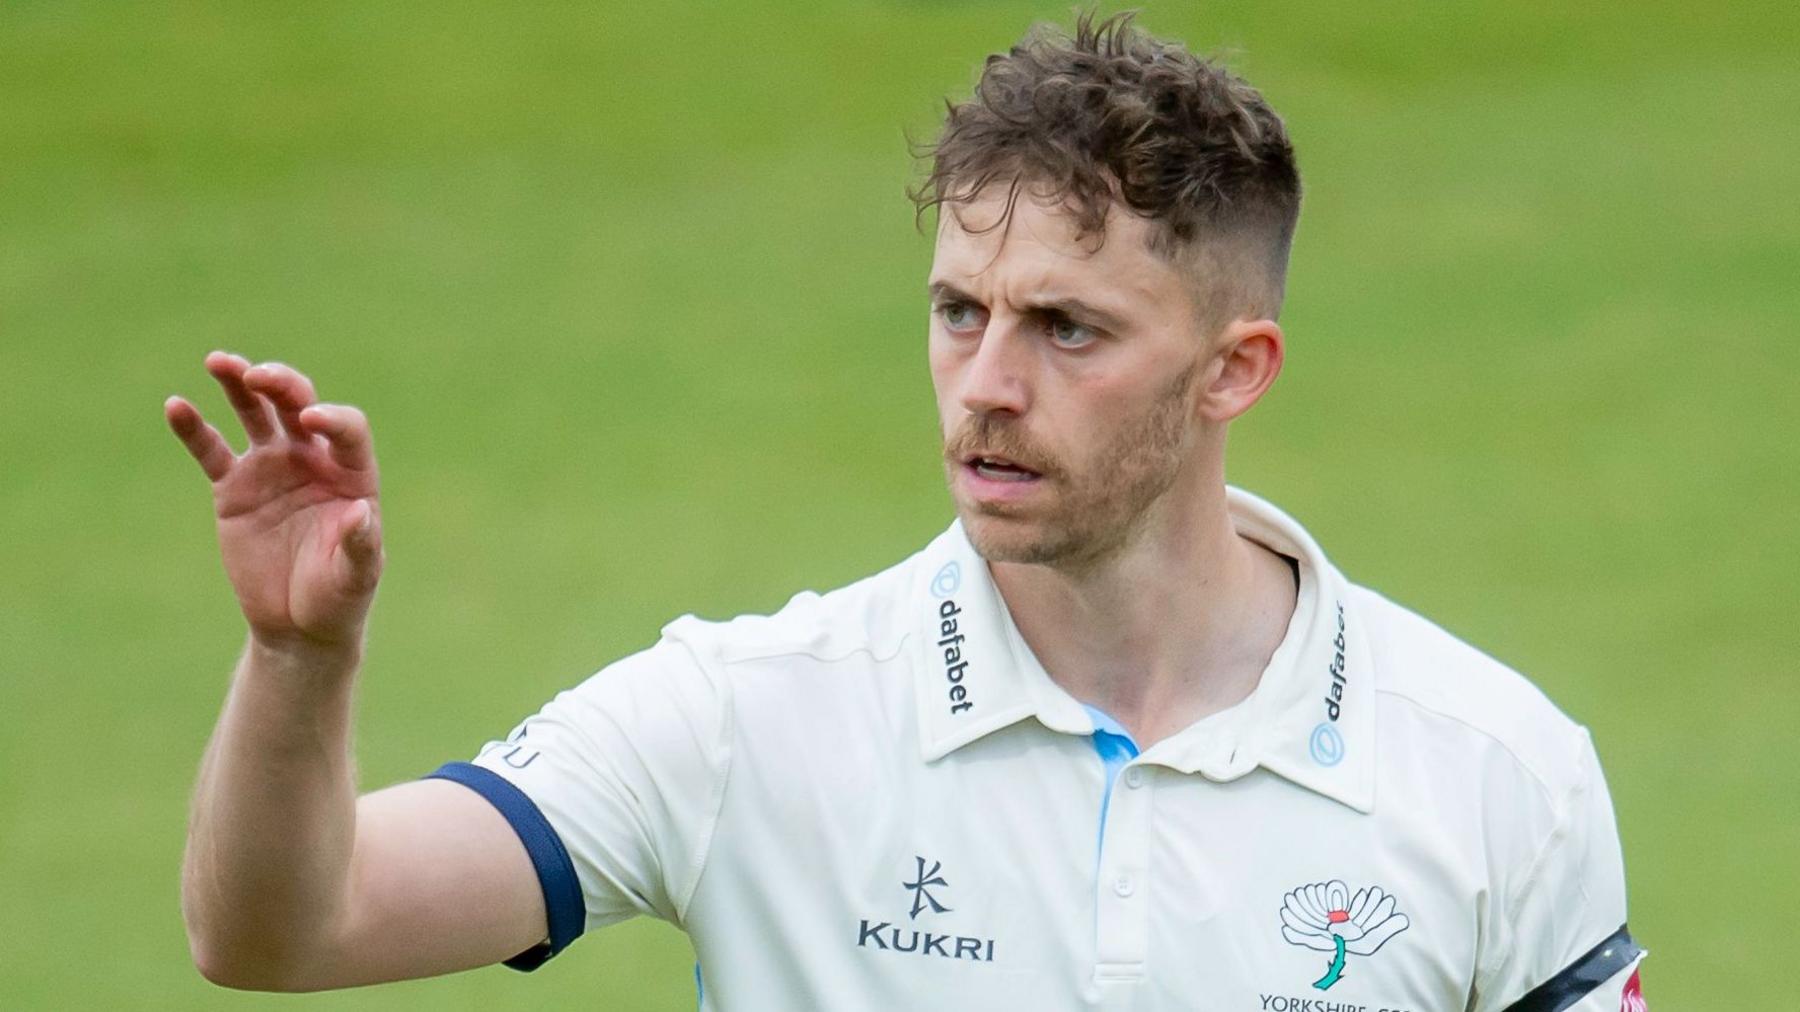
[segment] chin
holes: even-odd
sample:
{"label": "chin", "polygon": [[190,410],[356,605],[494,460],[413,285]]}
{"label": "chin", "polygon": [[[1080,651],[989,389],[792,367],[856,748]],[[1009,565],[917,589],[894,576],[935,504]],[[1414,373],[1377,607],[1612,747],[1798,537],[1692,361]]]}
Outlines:
{"label": "chin", "polygon": [[959,510],[965,533],[978,554],[991,563],[1047,565],[1070,561],[1083,555],[1080,543],[1063,532],[1049,529],[1042,522],[966,508]]}

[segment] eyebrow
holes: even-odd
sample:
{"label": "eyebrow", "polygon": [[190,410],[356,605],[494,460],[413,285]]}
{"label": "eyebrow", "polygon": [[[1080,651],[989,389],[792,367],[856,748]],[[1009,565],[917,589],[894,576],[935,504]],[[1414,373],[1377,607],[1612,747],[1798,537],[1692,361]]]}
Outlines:
{"label": "eyebrow", "polygon": [[[1063,297],[1030,304],[1026,309],[1036,312],[1056,312],[1073,317],[1091,320],[1101,326],[1114,331],[1125,329],[1126,321],[1117,315],[1074,297]],[[979,304],[978,299],[947,282],[938,281],[928,284],[928,295],[935,300],[950,300]]]}

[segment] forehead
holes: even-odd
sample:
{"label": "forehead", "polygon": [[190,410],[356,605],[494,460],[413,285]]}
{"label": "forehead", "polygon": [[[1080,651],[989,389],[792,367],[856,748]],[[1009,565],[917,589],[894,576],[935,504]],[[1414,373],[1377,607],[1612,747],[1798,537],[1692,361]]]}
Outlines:
{"label": "forehead", "polygon": [[945,206],[939,220],[931,280],[963,286],[1079,289],[1068,293],[1092,297],[1108,296],[1125,303],[1143,300],[1162,300],[1185,290],[1179,268],[1150,251],[1151,223],[1114,205],[1109,208],[1103,236],[1081,235],[1075,216],[1066,208],[1021,189],[1007,223],[1000,222],[1006,210],[1006,189],[991,187],[972,200]]}

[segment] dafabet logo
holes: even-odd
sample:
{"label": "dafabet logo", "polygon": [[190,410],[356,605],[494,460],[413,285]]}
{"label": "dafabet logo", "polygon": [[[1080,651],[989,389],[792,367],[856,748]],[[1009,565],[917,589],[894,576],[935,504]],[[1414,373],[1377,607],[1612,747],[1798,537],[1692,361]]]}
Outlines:
{"label": "dafabet logo", "polygon": [[961,587],[962,577],[959,563],[953,560],[946,563],[933,578],[930,585],[930,593],[941,602],[936,609],[941,637],[936,644],[942,651],[950,713],[956,715],[970,710],[974,704],[969,698],[969,689],[963,682],[970,664],[964,657],[966,635],[959,630],[959,619],[963,614],[962,608],[953,597]]}

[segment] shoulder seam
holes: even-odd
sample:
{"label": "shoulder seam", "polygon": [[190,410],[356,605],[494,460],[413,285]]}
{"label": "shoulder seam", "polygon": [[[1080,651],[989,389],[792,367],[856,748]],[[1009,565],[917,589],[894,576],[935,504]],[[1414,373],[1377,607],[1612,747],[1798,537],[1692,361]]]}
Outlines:
{"label": "shoulder seam", "polygon": [[790,645],[777,648],[772,647],[728,657],[720,656],[720,663],[727,666],[737,664],[768,660],[791,656],[800,656],[826,663],[835,663],[859,654],[866,654],[879,663],[892,660],[902,652],[911,636],[909,632],[899,634],[891,651],[884,654],[877,651],[874,645],[864,644],[848,648],[840,652],[825,653],[806,649],[797,645]]}
{"label": "shoulder seam", "polygon": [[[688,910],[706,868],[711,848],[722,815],[724,798],[732,764],[735,732],[735,716],[729,679],[720,676],[718,689],[720,721],[718,736],[719,757],[710,797],[706,828],[696,845],[693,857],[693,872],[679,895],[673,898],[678,923],[685,924]],[[683,640],[675,639],[700,671],[707,671],[706,665],[692,645]]]}
{"label": "shoulder seam", "polygon": [[[725,795],[734,756],[735,718],[731,681],[721,669],[719,674],[720,718],[718,770],[709,802],[710,811],[706,828],[697,844],[693,860],[694,871],[678,896],[673,898],[678,922],[685,923],[689,907],[702,879],[722,814]],[[908,632],[900,636],[892,651],[883,656],[868,646],[861,646],[830,657],[799,649],[784,649],[729,659],[718,658],[717,667],[722,669],[737,664],[790,656],[805,656],[830,664],[864,652],[878,663],[885,663],[901,655],[912,637]],[[708,667],[691,644],[681,638],[673,638],[701,671]]]}
{"label": "shoulder seam", "polygon": [[[1378,684],[1375,689],[1376,693],[1400,699],[1425,712],[1460,725],[1488,739],[1504,750],[1514,763],[1529,774],[1545,796],[1554,803],[1558,793],[1534,766],[1526,762],[1510,744],[1498,735],[1459,716],[1428,704],[1411,695],[1397,689],[1382,686]],[[1578,730],[1583,730],[1580,725],[1574,724]]]}
{"label": "shoulder seam", "polygon": [[[1559,800],[1563,803],[1556,806],[1554,823],[1526,869],[1524,876],[1512,889],[1503,893],[1500,898],[1508,912],[1516,908],[1518,898],[1538,880],[1548,859],[1559,843],[1567,836],[1570,814],[1576,809],[1573,800],[1578,794],[1583,794],[1591,787],[1592,773],[1584,766],[1582,776],[1572,784]],[[1477,984],[1478,993],[1484,991],[1500,968],[1497,963],[1480,972]],[[1585,727],[1579,728],[1590,749],[1592,744],[1591,735]],[[1581,886],[1581,898],[1584,905],[1589,901],[1585,881]]]}

